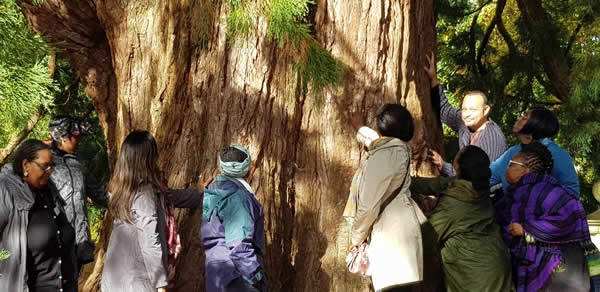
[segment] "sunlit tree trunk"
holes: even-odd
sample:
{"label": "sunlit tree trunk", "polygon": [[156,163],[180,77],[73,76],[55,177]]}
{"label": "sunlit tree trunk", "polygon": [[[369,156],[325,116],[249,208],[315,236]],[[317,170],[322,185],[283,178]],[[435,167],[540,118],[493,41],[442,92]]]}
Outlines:
{"label": "sunlit tree trunk", "polygon": [[[344,85],[315,95],[304,87],[292,67],[298,57],[285,48],[280,48],[266,37],[267,21],[261,15],[248,39],[233,42],[227,38],[225,24],[226,4],[220,1],[118,1],[46,0],[40,7],[24,3],[24,12],[32,28],[44,36],[61,49],[77,71],[98,112],[113,161],[123,138],[133,129],[148,129],[156,137],[160,150],[160,166],[169,177],[170,187],[194,186],[199,175],[215,175],[217,153],[226,145],[236,143],[248,146],[254,162],[249,180],[265,210],[267,245],[266,261],[270,291],[369,291],[369,282],[346,272],[344,261],[348,246],[348,231],[341,217],[351,177],[363,154],[355,141],[350,119],[363,113],[366,121],[370,121],[376,108],[387,101],[405,104],[413,114],[416,122],[416,134],[411,144],[416,155],[413,161],[414,173],[433,175],[431,166],[421,153],[429,147],[440,150],[442,142],[440,127],[429,102],[429,82],[422,69],[425,62],[424,53],[435,49],[433,0],[371,1],[317,1],[310,14],[315,39],[346,66]],[[200,236],[201,211],[180,212],[184,250],[178,264],[177,291],[203,291],[203,258]],[[103,233],[104,243],[98,250],[96,266],[83,291],[97,291],[109,227]]]}

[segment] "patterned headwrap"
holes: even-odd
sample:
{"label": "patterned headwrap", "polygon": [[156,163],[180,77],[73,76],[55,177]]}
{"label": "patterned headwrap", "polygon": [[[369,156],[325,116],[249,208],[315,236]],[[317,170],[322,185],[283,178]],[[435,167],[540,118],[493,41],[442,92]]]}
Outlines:
{"label": "patterned headwrap", "polygon": [[245,177],[248,172],[250,168],[251,163],[251,159],[250,155],[248,151],[245,147],[237,145],[231,146],[243,152],[247,155],[246,159],[242,162],[233,161],[229,162],[225,162],[219,157],[220,164],[220,168],[223,174],[230,177],[235,178],[241,178]]}
{"label": "patterned headwrap", "polygon": [[49,130],[53,140],[58,141],[62,137],[67,135],[76,136],[85,135],[89,128],[89,123],[81,121],[77,121],[70,117],[60,117],[50,121],[48,129]]}

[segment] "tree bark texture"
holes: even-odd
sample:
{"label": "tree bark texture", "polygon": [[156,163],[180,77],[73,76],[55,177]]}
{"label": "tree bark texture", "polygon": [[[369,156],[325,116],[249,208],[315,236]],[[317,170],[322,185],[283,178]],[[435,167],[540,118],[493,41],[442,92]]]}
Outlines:
{"label": "tree bark texture", "polygon": [[[193,187],[200,175],[211,176],[217,173],[217,155],[222,148],[233,143],[246,145],[251,152],[253,163],[249,180],[264,208],[267,243],[266,265],[270,291],[369,291],[369,281],[347,273],[344,260],[349,244],[348,229],[341,216],[347,197],[351,178],[364,154],[355,141],[350,119],[355,115],[364,115],[365,121],[372,121],[375,110],[384,103],[398,102],[407,106],[415,120],[413,174],[431,175],[435,172],[425,154],[427,148],[442,150],[442,130],[429,102],[429,81],[422,68],[425,63],[424,54],[435,49],[434,0],[371,1],[317,1],[311,8],[310,19],[315,39],[346,66],[344,85],[324,92],[318,99],[303,87],[293,66],[297,54],[289,47],[281,48],[267,37],[267,19],[262,16],[255,18],[253,32],[247,39],[233,41],[227,38],[224,18],[227,14],[226,3],[219,1],[166,0],[146,1],[107,0],[94,2],[79,0],[47,0],[40,6],[24,4],[24,12],[32,28],[43,35],[64,52],[80,76],[99,114],[113,161],[125,136],[133,129],[146,129],[152,132],[160,148],[160,166],[168,176],[171,187]],[[201,211],[179,212],[184,248],[177,266],[178,271],[176,291],[203,291],[203,258],[200,235]],[[97,291],[103,253],[110,228],[103,230],[104,246],[99,247],[95,268],[82,291]]]}

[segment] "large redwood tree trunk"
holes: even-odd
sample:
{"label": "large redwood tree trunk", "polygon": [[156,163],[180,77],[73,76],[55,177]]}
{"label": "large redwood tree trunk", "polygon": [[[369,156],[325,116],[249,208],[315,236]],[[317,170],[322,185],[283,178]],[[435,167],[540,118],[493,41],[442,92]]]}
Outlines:
{"label": "large redwood tree trunk", "polygon": [[[253,34],[244,41],[235,43],[227,39],[225,26],[226,4],[221,1],[162,0],[150,1],[121,1],[47,0],[40,6],[24,4],[24,12],[32,28],[43,35],[62,50],[78,73],[99,114],[112,160],[125,136],[133,129],[149,129],[159,144],[162,168],[169,176],[169,184],[173,187],[193,186],[199,175],[215,175],[217,167],[217,152],[230,143],[247,144],[254,160],[249,180],[265,210],[267,246],[267,274],[271,291],[368,291],[370,283],[346,272],[344,262],[348,246],[348,230],[341,217],[351,177],[363,154],[355,141],[350,117],[363,113],[369,122],[376,108],[385,102],[398,102],[407,106],[415,118],[416,134],[412,144],[415,155],[413,172],[432,175],[433,170],[422,154],[427,147],[441,150],[442,138],[438,122],[429,104],[429,82],[422,69],[425,62],[423,54],[435,49],[433,0],[371,1],[319,1],[311,8],[310,19],[316,40],[346,66],[345,85],[324,92],[324,102],[316,105],[314,96],[302,87],[292,67],[297,57],[284,48],[280,48],[266,37],[267,22],[264,16],[256,19]],[[199,230],[201,211],[180,214],[183,222],[184,252],[178,264],[177,291],[203,291],[203,261]],[[97,291],[105,242],[98,252],[95,268],[83,291]],[[107,240],[107,227],[103,238]]]}

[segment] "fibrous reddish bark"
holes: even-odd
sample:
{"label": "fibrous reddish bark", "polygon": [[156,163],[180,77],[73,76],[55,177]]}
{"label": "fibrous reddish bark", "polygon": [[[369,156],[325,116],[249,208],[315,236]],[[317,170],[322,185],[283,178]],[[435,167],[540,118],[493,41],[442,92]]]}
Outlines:
{"label": "fibrous reddish bark", "polygon": [[[266,261],[270,291],[368,291],[368,282],[346,272],[343,261],[348,247],[348,231],[341,217],[351,177],[361,158],[361,150],[355,141],[349,117],[365,112],[371,119],[377,107],[386,102],[399,102],[407,106],[415,118],[416,134],[411,144],[415,153],[414,173],[429,174],[435,172],[423,154],[430,146],[440,151],[442,140],[439,124],[429,105],[429,82],[422,69],[425,53],[435,49],[433,0],[373,1],[317,1],[311,13],[314,37],[347,67],[344,86],[325,91],[322,105],[316,106],[314,97],[305,90],[292,67],[297,57],[267,38],[267,20],[262,16],[255,20],[253,32],[247,40],[235,42],[227,39],[225,24],[226,4],[220,1],[163,0],[149,1],[119,1],[47,0],[40,6],[24,5],[24,12],[32,27],[62,49],[84,81],[86,91],[93,99],[106,135],[111,157],[115,155],[123,138],[133,129],[149,129],[160,144],[160,163],[173,187],[192,186],[200,175],[214,175],[218,150],[229,144],[236,143],[248,146],[254,161],[249,180],[265,210],[267,248]],[[201,211],[181,214],[184,251],[178,263],[177,291],[203,291],[203,263],[199,230]],[[98,258],[95,270],[83,291],[97,291],[98,274],[102,264]]]}

